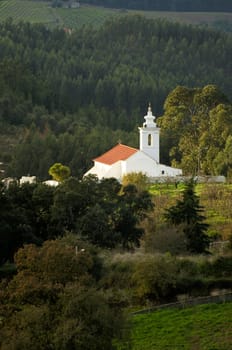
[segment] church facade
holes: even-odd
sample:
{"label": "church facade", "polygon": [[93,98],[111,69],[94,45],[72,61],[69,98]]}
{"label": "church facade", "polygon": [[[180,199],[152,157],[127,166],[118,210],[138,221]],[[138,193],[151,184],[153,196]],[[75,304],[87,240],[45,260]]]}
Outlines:
{"label": "church facade", "polygon": [[174,177],[182,175],[182,170],[161,164],[160,163],[160,144],[159,139],[160,131],[155,122],[155,117],[152,113],[151,107],[149,105],[147,115],[144,116],[145,121],[141,127],[139,127],[139,149],[133,148],[122,144],[118,144],[107,152],[94,159],[94,166],[83,175],[86,176],[90,174],[96,175],[100,179],[113,177],[121,181],[124,175],[131,173],[141,172],[150,178],[169,177]]}

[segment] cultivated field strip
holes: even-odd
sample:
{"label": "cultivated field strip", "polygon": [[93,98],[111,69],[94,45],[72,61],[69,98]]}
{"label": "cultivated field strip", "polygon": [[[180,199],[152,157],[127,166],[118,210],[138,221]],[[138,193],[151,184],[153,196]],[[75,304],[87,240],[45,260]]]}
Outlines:
{"label": "cultivated field strip", "polygon": [[48,3],[31,1],[21,0],[9,0],[5,1],[0,1],[0,22],[12,17],[13,21],[28,21],[32,23],[56,23],[56,18],[53,13],[52,8],[48,7]]}
{"label": "cultivated field strip", "polygon": [[145,11],[118,9],[112,9],[101,7],[81,5],[80,8],[52,8],[50,2],[23,0],[0,0],[0,22],[10,18],[14,21],[28,21],[32,23],[42,23],[46,24],[50,27],[58,26],[59,27],[66,27],[72,29],[77,29],[85,25],[91,25],[96,28],[103,24],[107,20],[113,17],[123,16],[129,14],[137,14],[145,16],[152,19],[163,18],[176,22],[181,22],[193,24],[203,24],[212,25],[217,21],[225,21],[231,24],[232,20],[232,13],[203,13],[167,12]]}
{"label": "cultivated field strip", "polygon": [[84,25],[91,25],[94,27],[98,27],[104,23],[107,20],[113,17],[121,15],[119,11],[101,8],[89,7],[82,7],[77,9],[62,9],[60,8],[56,9],[56,11],[62,20],[65,25],[65,26],[76,29]]}
{"label": "cultivated field strip", "polygon": [[75,29],[80,27],[84,25],[91,25],[95,27],[99,26],[112,16],[117,16],[121,14],[120,11],[107,9],[103,8],[88,7],[82,7],[77,9],[61,8],[52,8],[49,3],[43,2],[39,2],[27,0],[5,0],[0,2],[0,22],[12,18],[15,22],[22,21],[28,21],[32,23],[43,23],[54,26],[63,26]]}

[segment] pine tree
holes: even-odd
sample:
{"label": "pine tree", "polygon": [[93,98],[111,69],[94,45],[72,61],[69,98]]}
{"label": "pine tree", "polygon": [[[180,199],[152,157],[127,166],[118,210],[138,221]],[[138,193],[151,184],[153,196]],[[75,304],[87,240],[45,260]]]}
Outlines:
{"label": "pine tree", "polygon": [[181,225],[186,238],[186,245],[189,252],[196,253],[205,253],[209,245],[209,238],[206,233],[209,225],[205,221],[205,217],[202,213],[204,208],[200,205],[199,201],[199,197],[195,194],[195,184],[193,180],[187,182],[184,189],[183,196],[182,200],[178,200],[175,205],[166,210],[165,217],[167,221],[176,226]]}

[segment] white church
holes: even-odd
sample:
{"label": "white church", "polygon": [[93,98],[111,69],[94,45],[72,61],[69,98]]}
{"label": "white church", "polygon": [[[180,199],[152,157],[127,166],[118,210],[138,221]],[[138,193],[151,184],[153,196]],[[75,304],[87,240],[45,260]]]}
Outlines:
{"label": "white church", "polygon": [[142,127],[139,127],[139,132],[140,144],[139,149],[133,148],[129,146],[121,144],[118,144],[105,153],[94,159],[94,166],[83,175],[86,176],[91,174],[96,176],[100,179],[113,177],[121,181],[124,175],[131,173],[141,172],[150,178],[173,177],[182,175],[182,170],[164,165],[160,163],[160,144],[159,139],[160,131],[155,122],[155,117],[152,113],[151,107],[149,104],[147,115],[144,117],[145,121]]}

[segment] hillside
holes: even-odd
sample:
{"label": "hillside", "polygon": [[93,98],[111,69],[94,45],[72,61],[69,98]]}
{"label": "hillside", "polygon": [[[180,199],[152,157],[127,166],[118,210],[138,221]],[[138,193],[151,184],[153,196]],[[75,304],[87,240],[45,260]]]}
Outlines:
{"label": "hillside", "polygon": [[84,25],[90,25],[96,28],[103,24],[107,20],[121,16],[139,14],[149,18],[155,19],[159,18],[166,19],[171,21],[189,24],[208,26],[228,31],[232,31],[232,13],[214,12],[190,12],[150,11],[106,8],[98,6],[88,6],[82,3],[80,8],[65,8],[51,7],[51,3],[41,1],[19,0],[2,0],[0,3],[0,22],[5,20],[10,17],[15,21],[28,21],[32,23],[42,23],[51,28],[57,27],[65,27],[75,29],[82,27]]}
{"label": "hillside", "polygon": [[85,3],[105,6],[109,7],[139,9],[148,10],[175,11],[207,11],[232,12],[232,3],[228,0],[193,0],[195,1],[189,0],[164,0],[160,1],[154,0],[145,0],[147,1],[141,0],[81,0]]}
{"label": "hillside", "polygon": [[[92,159],[113,146],[120,139],[122,143],[137,147],[138,143],[137,125],[141,125],[149,101],[151,102],[154,115],[159,116],[166,111],[161,128],[165,133],[161,138],[161,162],[168,165],[174,157],[179,164],[183,154],[186,171],[191,172],[202,165],[207,172],[227,174],[231,164],[223,162],[230,153],[231,116],[229,100],[232,95],[230,58],[232,47],[232,38],[229,34],[177,24],[160,20],[156,21],[139,16],[126,16],[109,21],[97,30],[87,26],[68,34],[62,29],[49,30],[46,26],[21,22],[17,24],[10,20],[0,24],[1,63],[0,68],[0,106],[1,134],[6,134],[15,127],[24,130],[22,137],[15,136],[16,142],[21,144],[14,151],[0,154],[0,161],[11,163],[9,169],[8,176],[21,176],[27,174],[33,174],[46,179],[49,167],[56,162],[60,162],[71,167],[72,174],[80,176],[90,167]],[[221,151],[222,153],[215,164],[210,160]],[[199,132],[189,135],[190,127]],[[175,152],[170,159],[170,151],[175,149]],[[196,137],[189,144],[190,136]],[[189,109],[196,112],[189,115]],[[184,141],[188,147],[183,150]],[[207,148],[208,154],[201,152]],[[196,147],[199,139],[202,143]],[[173,111],[177,117],[172,118]],[[214,138],[207,137],[213,133]],[[186,97],[185,102],[179,100]],[[166,98],[169,103],[164,105]],[[201,108],[203,102],[205,107]]]}
{"label": "hillside", "polygon": [[[118,350],[232,350],[232,303],[200,306],[183,310],[168,310],[132,317],[131,324],[127,323],[128,310],[142,308],[149,305],[177,300],[181,296],[207,295],[216,289],[231,289],[232,258],[227,239],[231,242],[232,212],[231,200],[232,156],[232,91],[231,72],[232,34],[152,18],[166,16],[175,21],[175,15],[186,23],[217,25],[224,30],[228,21],[214,14],[156,13],[146,12],[147,17],[129,14],[145,14],[137,11],[126,11],[87,6],[76,9],[50,7],[48,3],[20,0],[0,1],[0,165],[5,167],[4,177],[11,176],[17,178],[27,174],[36,175],[39,181],[34,184],[1,186],[0,197],[1,218],[0,233],[0,265],[9,262],[16,265],[6,266],[0,277],[0,349],[42,350],[49,346],[54,349],[114,350],[113,339],[118,342]],[[184,186],[181,182],[150,185],[150,194],[130,185],[125,187],[114,179],[81,178],[92,159],[119,142],[138,147],[138,125],[142,124],[149,100],[161,129],[161,156],[165,163],[181,164],[187,174],[225,174],[228,178],[226,184],[197,184],[196,190],[202,210],[202,220],[178,227],[165,220],[164,212],[182,196]],[[48,169],[57,161],[71,168],[71,177],[57,187],[45,186],[41,181],[48,178]],[[190,249],[193,245],[201,248],[199,236],[204,230],[193,231],[197,224],[210,224],[207,233],[215,244],[226,243],[226,248],[208,252],[209,240],[207,235],[207,249]],[[131,326],[131,345],[120,343],[121,335]],[[196,233],[186,245],[189,231]],[[194,193],[186,202],[192,202]],[[4,275],[10,278],[1,280]]]}
{"label": "hillside", "polygon": [[[205,183],[196,185],[196,192],[200,199],[200,203],[204,209],[203,213],[206,218],[206,222],[209,224],[208,233],[212,240],[228,240],[231,233],[232,225],[232,210],[230,202],[232,187],[229,183],[225,184]],[[177,187],[173,184],[154,184],[150,186],[150,192],[153,196],[154,204],[155,204],[152,216],[156,218],[156,225],[162,226],[164,222],[164,216],[165,210],[175,203],[177,199],[181,199],[183,188],[183,184],[179,183]],[[171,231],[167,236],[163,237],[163,232],[159,233],[159,229],[154,236],[153,233],[153,227],[146,226],[148,233],[145,240],[145,246],[148,251],[156,251],[160,249],[164,252],[169,251],[174,252],[176,248],[175,245],[175,236]],[[223,252],[225,246],[219,244],[212,247],[212,252]]]}
{"label": "hillside", "polygon": [[[224,304],[211,304],[198,306],[181,310],[174,309],[164,310],[142,315],[133,316],[132,321],[132,328],[131,341],[133,350],[164,350],[168,349],[177,350],[183,349],[184,350],[196,349],[207,350],[211,349],[224,350],[232,350],[232,303],[226,303]],[[125,348],[119,345],[117,349],[121,350]]]}

